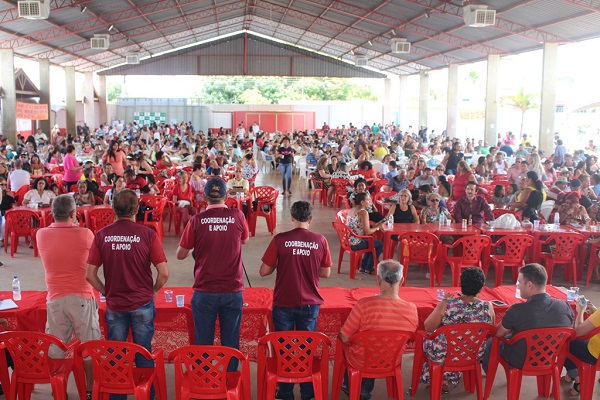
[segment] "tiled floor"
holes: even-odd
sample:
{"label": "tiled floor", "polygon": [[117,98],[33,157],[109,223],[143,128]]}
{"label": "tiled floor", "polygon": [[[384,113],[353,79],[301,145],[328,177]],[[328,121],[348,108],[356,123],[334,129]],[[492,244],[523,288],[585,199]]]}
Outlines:
{"label": "tiled floor", "polygon": [[[0,259],[6,266],[0,269],[0,291],[9,291],[14,273],[19,275],[23,290],[45,290],[43,269],[39,258],[33,258],[33,251],[22,244],[12,260],[9,255],[3,254]],[[243,249],[243,258],[251,285],[255,287],[273,287],[275,275],[263,278],[257,273],[261,263],[260,260],[272,237],[267,231],[263,218],[258,220],[257,233]],[[169,261],[170,273],[169,286],[191,286],[193,281],[192,264],[191,260],[179,261],[175,259],[175,251],[179,242],[172,232],[165,235],[164,246]],[[333,230],[331,223],[334,219],[336,210],[316,204],[311,229],[326,236],[329,242],[334,265],[337,265],[337,258],[339,247],[337,236]],[[277,206],[277,231],[284,231],[292,228],[288,209],[295,200],[310,200],[311,192],[294,176],[293,197],[280,197]],[[337,286],[349,288],[376,286],[375,276],[360,275],[353,281],[348,278],[348,256],[346,256],[342,269],[342,275],[333,270],[330,278],[321,280],[321,286]],[[492,399],[506,399],[506,386],[504,374],[500,368],[496,377]],[[521,399],[536,399],[536,383],[534,378],[524,378],[521,395]],[[273,171],[265,175],[261,173],[257,181],[258,185],[270,185],[281,189],[280,175]],[[582,287],[582,293],[596,304],[600,304],[600,285],[592,284],[587,287]],[[424,271],[412,270],[409,285],[420,287],[429,286]],[[409,389],[412,364],[412,355],[404,356],[403,381],[405,390]],[[475,398],[475,395],[464,391],[461,385],[443,398],[458,399]],[[48,385],[40,385],[33,394],[32,399],[52,399]],[[386,399],[385,386],[382,381],[377,383],[373,395],[373,399]],[[174,398],[172,366],[168,365],[167,372],[169,400]],[[429,399],[429,394],[421,384],[416,399]],[[69,386],[69,398],[77,398],[75,387],[71,379]],[[557,273],[555,285],[567,284],[562,279],[562,273]],[[253,399],[256,399],[255,384],[255,369],[253,365],[252,377],[253,383]],[[443,284],[450,285],[450,279],[447,271]],[[60,252],[69,252],[68,245],[55,251]],[[567,386],[563,386],[562,395],[567,396]],[[505,282],[509,281],[508,272],[505,276]],[[487,284],[493,286],[493,281]],[[342,393],[341,398],[346,398]]]}

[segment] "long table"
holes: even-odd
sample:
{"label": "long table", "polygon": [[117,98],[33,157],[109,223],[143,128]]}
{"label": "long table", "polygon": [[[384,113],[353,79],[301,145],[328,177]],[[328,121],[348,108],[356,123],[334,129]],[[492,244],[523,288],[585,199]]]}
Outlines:
{"label": "long table", "polygon": [[[176,348],[194,343],[194,328],[190,301],[194,290],[186,287],[163,288],[173,291],[173,302],[167,303],[162,289],[155,299],[156,312],[155,323],[155,332],[152,343],[154,348],[162,348],[166,355]],[[257,361],[257,343],[268,331],[272,330],[271,312],[272,308],[272,288],[246,288],[243,293],[244,304],[240,337],[240,349],[250,357],[252,361]],[[376,287],[368,287],[352,289],[337,287],[324,287],[319,290],[325,302],[321,307],[316,328],[332,339],[331,358],[335,356],[335,339],[340,329],[357,301],[362,298],[377,295],[380,290]],[[8,321],[8,330],[22,330],[44,332],[46,322],[46,291],[24,291],[16,309],[0,311],[0,316]],[[419,318],[419,328],[423,329],[423,323],[437,305],[437,288],[402,287],[399,292],[400,297],[416,305]],[[484,287],[479,297],[484,300],[499,300],[507,305],[494,307],[496,314],[496,322],[499,322],[510,305],[524,300],[515,298],[515,286],[501,286],[494,288]],[[104,319],[107,304],[99,302],[99,308],[102,335],[106,334],[106,325]],[[553,297],[566,300],[566,293],[553,286],[547,286],[547,292]],[[185,295],[184,307],[176,307],[175,295]],[[459,287],[442,288],[448,293],[459,292]],[[0,292],[0,298],[10,298],[12,292]],[[214,336],[219,337],[218,328]]]}

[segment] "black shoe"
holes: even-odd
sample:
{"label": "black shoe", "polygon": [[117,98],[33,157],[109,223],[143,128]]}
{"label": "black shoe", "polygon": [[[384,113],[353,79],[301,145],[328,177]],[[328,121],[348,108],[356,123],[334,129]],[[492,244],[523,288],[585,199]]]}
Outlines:
{"label": "black shoe", "polygon": [[279,391],[277,391],[275,395],[275,399],[278,400],[295,400],[293,393],[285,394],[279,394]]}
{"label": "black shoe", "polygon": [[93,392],[90,391],[86,392],[86,400],[92,400],[92,393]]}

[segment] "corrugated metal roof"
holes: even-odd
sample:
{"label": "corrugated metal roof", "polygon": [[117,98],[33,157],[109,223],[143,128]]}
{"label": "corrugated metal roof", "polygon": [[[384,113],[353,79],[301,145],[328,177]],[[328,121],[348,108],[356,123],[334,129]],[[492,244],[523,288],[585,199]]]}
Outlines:
{"label": "corrugated metal roof", "polygon": [[[0,47],[14,49],[16,55],[28,58],[49,58],[53,64],[73,65],[80,71],[104,69],[121,64],[125,53],[136,51],[148,56],[206,40],[218,40],[221,36],[243,31],[254,32],[331,56],[350,61],[355,59],[351,52],[369,55],[371,66],[393,74],[416,73],[423,69],[442,68],[449,63],[469,63],[485,59],[488,54],[512,54],[542,47],[543,42],[567,43],[600,36],[600,3],[596,0],[479,0],[498,12],[496,25],[484,28],[465,28],[461,0],[251,0],[245,1],[181,0],[52,0],[50,19],[37,21],[18,19],[15,6],[7,2],[0,3]],[[391,53],[389,39],[395,36],[407,38],[412,44],[412,54],[401,55]],[[90,49],[89,39],[96,33],[110,33],[111,45],[108,51]],[[312,66],[302,65],[302,71],[315,70]],[[317,56],[315,65],[323,65]],[[285,66],[273,69],[281,72]]]}

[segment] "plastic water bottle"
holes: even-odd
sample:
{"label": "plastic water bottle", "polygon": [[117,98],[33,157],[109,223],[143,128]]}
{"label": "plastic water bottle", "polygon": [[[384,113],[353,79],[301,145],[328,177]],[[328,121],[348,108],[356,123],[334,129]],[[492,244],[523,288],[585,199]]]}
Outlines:
{"label": "plastic water bottle", "polygon": [[393,229],[394,225],[394,219],[393,215],[390,215],[388,218],[387,222],[387,226],[389,230]]}
{"label": "plastic water bottle", "polygon": [[13,278],[12,285],[13,296],[13,300],[17,301],[21,300],[21,287],[20,282],[17,275],[16,274]]}
{"label": "plastic water bottle", "polygon": [[441,226],[445,225],[446,218],[444,213],[442,213],[444,212],[440,213],[439,221],[437,222],[439,222],[439,226]]}
{"label": "plastic water bottle", "polygon": [[557,231],[560,227],[560,221],[559,214],[557,211],[554,215],[554,227]]}

